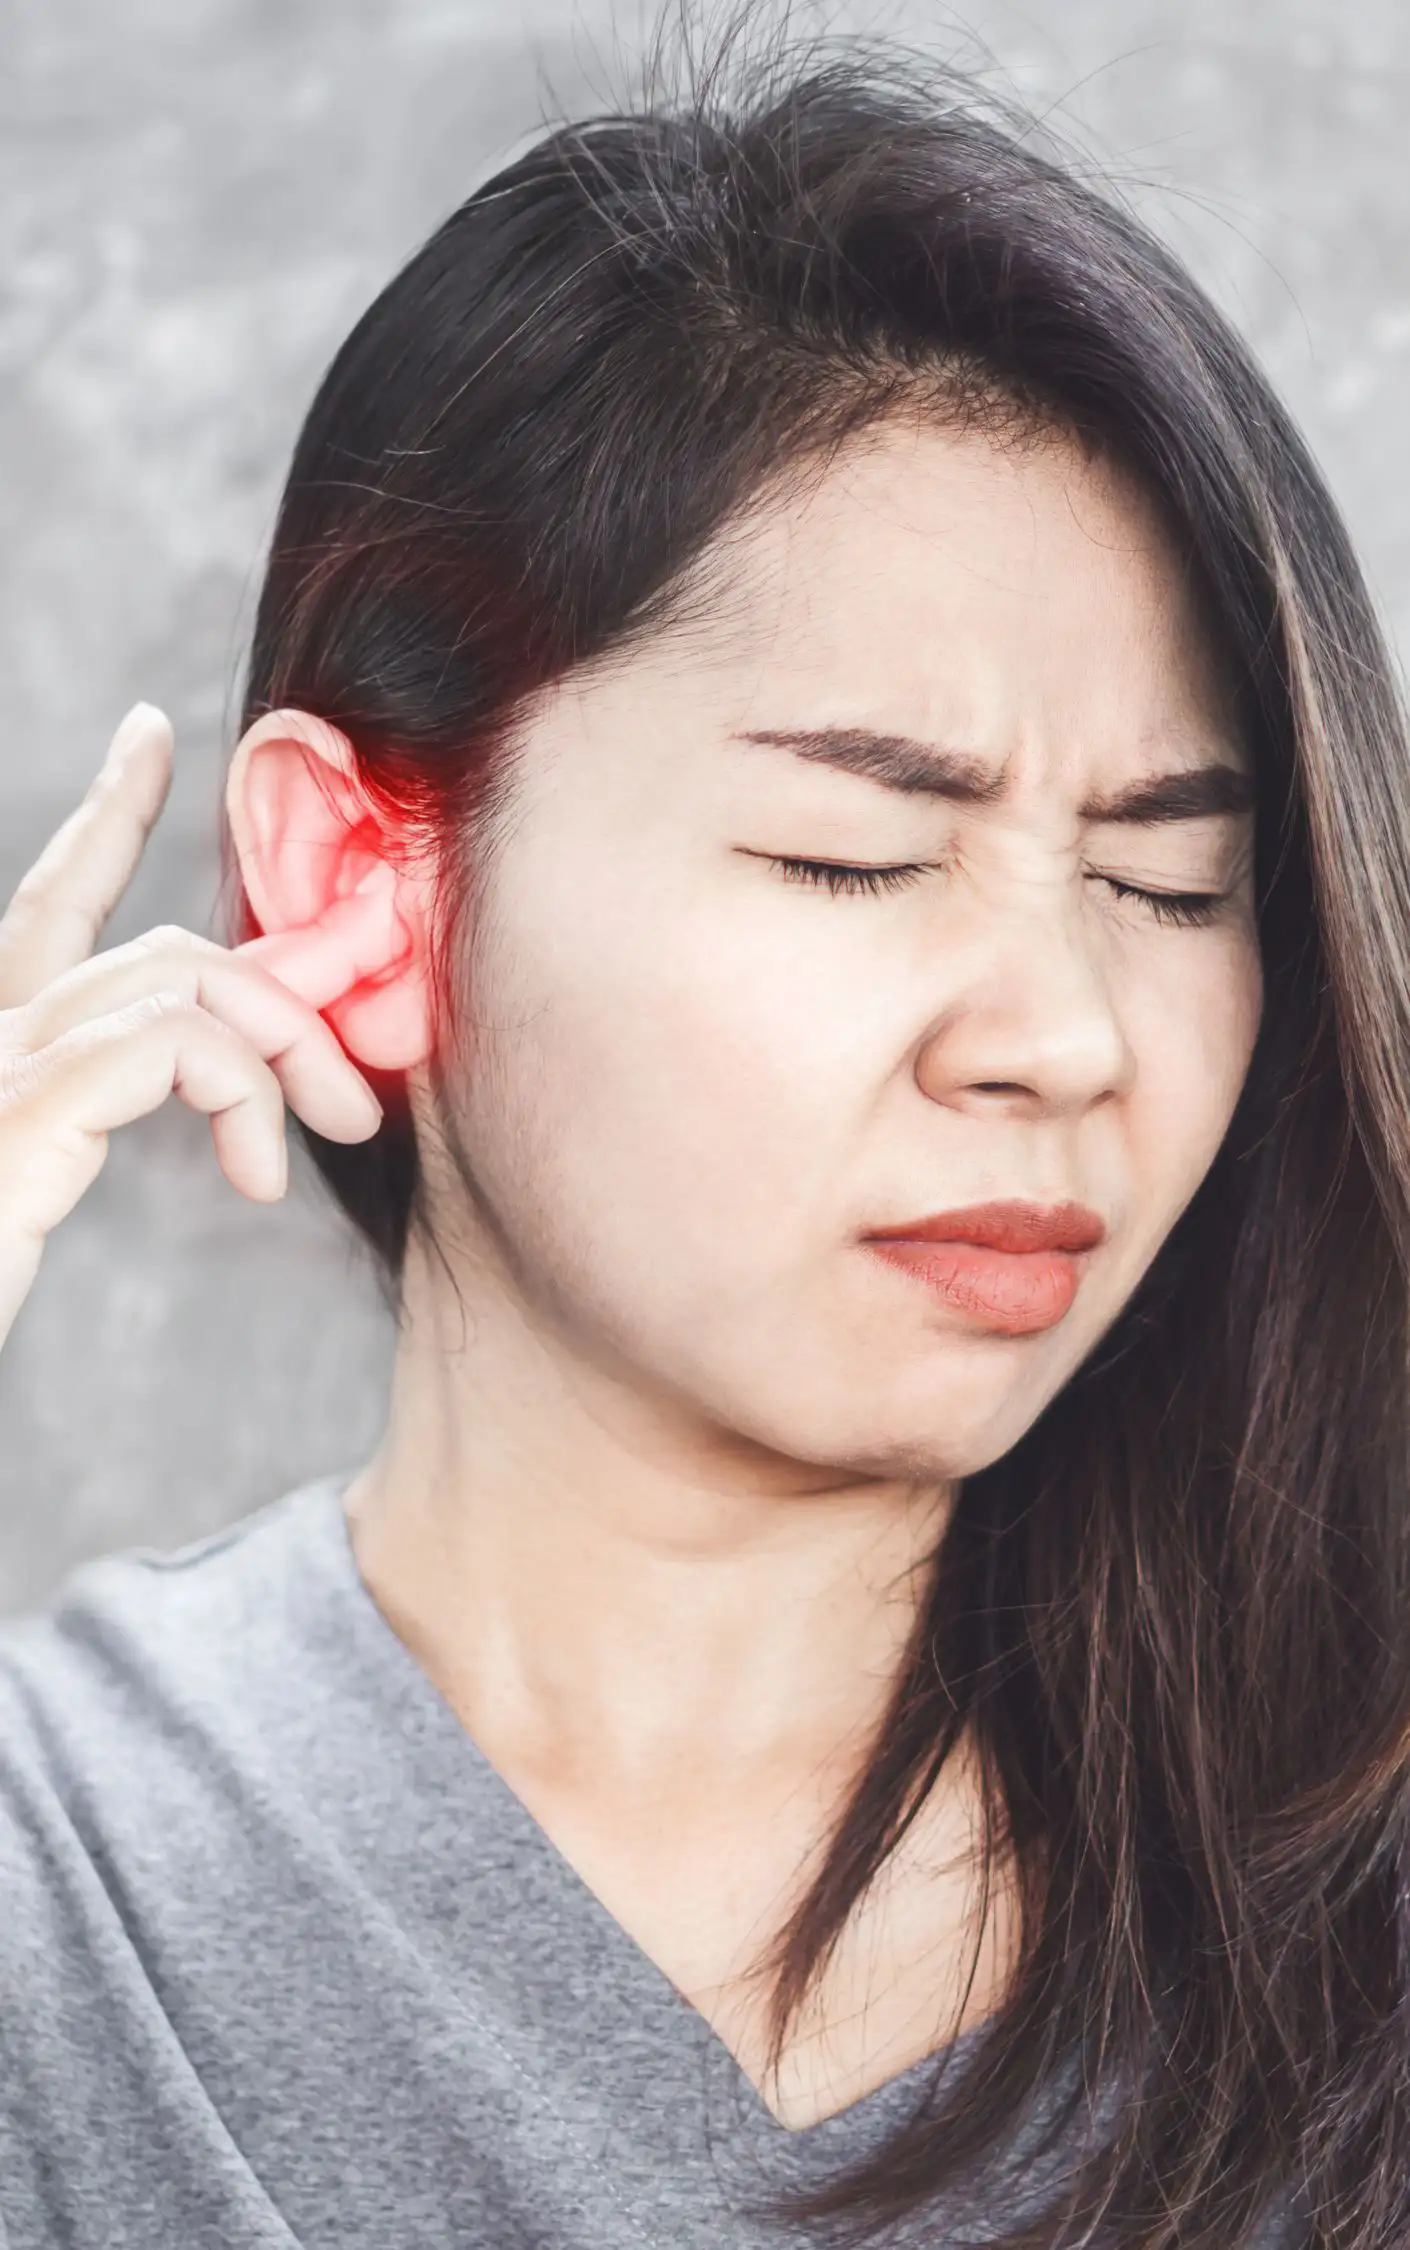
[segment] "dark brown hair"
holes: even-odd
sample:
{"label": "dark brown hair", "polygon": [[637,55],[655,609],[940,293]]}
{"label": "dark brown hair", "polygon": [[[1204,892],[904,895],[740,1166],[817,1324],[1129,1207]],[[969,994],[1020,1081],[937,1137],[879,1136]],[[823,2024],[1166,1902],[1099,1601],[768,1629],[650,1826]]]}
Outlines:
{"label": "dark brown hair", "polygon": [[[777,2050],[857,1903],[965,1729],[980,1743],[990,1801],[989,1849],[1017,1855],[1025,1917],[1019,1974],[962,2075],[943,2080],[877,2158],[791,2209],[832,2240],[875,2240],[999,2152],[1025,2102],[1075,2056],[1074,2102],[1112,2073],[1130,2096],[1046,2218],[991,2239],[1016,2246],[1095,2240],[1239,2250],[1275,2191],[1291,2194],[1307,2242],[1379,2250],[1410,2246],[1410,1516],[1406,1488],[1410,1164],[1410,761],[1390,663],[1344,526],[1305,447],[1242,344],[1181,266],[1122,204],[966,80],[869,43],[713,63],[683,93],[555,129],[467,198],[375,300],[331,362],[297,442],[258,609],[242,722],[292,703],[345,730],[370,799],[439,858],[452,930],[512,780],[513,724],[535,689],[661,625],[713,539],[775,479],[892,411],[1013,412],[1119,456],[1165,511],[1231,666],[1257,768],[1257,897],[1267,996],[1254,1060],[1225,1145],[1125,1314],[1019,1445],[961,1489],[891,1709],[807,1896],[771,1955]],[[394,1087],[376,1140],[347,1148],[296,1129],[395,1293],[410,1228],[428,1224],[415,1134]],[[255,931],[241,900],[231,935]]]}

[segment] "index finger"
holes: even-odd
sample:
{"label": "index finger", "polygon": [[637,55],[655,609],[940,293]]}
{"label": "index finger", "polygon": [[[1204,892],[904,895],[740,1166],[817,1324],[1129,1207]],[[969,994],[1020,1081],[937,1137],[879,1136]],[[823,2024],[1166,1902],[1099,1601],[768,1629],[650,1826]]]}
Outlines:
{"label": "index finger", "polygon": [[103,763],[80,803],[56,831],[20,881],[0,921],[0,1009],[23,1005],[61,974],[91,956],[97,938],[132,877],[170,789],[174,740],[170,719],[154,706],[140,702],[126,715],[113,736]]}
{"label": "index finger", "polygon": [[354,894],[331,904],[314,924],[249,940],[234,949],[235,956],[257,962],[318,1011],[330,1006],[367,977],[391,967],[411,950],[411,939],[403,924],[397,923],[393,943],[389,948],[385,910],[365,897]]}

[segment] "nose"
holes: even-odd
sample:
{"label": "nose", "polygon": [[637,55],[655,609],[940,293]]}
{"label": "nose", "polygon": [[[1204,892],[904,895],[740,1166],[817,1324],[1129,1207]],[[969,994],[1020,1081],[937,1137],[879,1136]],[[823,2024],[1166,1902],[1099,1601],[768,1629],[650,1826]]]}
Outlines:
{"label": "nose", "polygon": [[943,1008],[921,1047],[915,1072],[922,1091],[934,1100],[978,1115],[1028,1117],[1070,1115],[1126,1089],[1135,1059],[1102,962],[1084,922],[1080,901],[1068,897],[1043,908],[985,916],[986,928],[972,931],[960,950],[960,990],[954,983],[955,955],[949,955]]}

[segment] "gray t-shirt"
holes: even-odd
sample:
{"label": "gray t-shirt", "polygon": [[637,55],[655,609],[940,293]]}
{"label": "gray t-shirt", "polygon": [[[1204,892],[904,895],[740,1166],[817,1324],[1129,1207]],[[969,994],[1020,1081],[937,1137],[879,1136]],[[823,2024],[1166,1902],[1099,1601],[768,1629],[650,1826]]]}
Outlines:
{"label": "gray t-shirt", "polygon": [[[22,2250],[592,2250],[753,2250],[808,2238],[741,2216],[741,2199],[827,2174],[875,2143],[923,2093],[935,2064],[919,2063],[835,2117],[795,2133],[775,2121],[719,2037],[596,1899],[482,1753],[383,1618],[359,1577],[340,1500],[352,1470],[308,1483],[222,1533],[168,1555],[140,1550],[81,1567],[43,1614],[0,1626],[0,2244]],[[1012,2144],[1012,2184],[892,2232],[896,2244],[980,2242],[1053,2176],[1025,2154],[1042,2114]],[[945,2066],[962,2070],[973,2032],[944,2051]]]}

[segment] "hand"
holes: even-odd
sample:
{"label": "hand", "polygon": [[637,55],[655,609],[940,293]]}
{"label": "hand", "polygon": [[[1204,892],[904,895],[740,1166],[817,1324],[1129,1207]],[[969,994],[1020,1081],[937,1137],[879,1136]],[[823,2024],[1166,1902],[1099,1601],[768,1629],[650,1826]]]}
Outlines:
{"label": "hand", "polygon": [[139,704],[124,719],[88,792],[20,882],[0,922],[0,1343],[4,1340],[37,1272],[47,1234],[71,1211],[103,1166],[111,1129],[155,1109],[172,1093],[210,1118],[217,1159],[232,1185],[256,1202],[279,1200],[287,1184],[284,1102],[327,1139],[356,1143],[375,1133],[383,1112],[319,1012],[384,962],[374,899],[343,899],[311,927],[228,948],[177,926],[162,927],[95,957],[93,945],[134,872],[169,790],[173,749],[171,723],[151,705]]}

